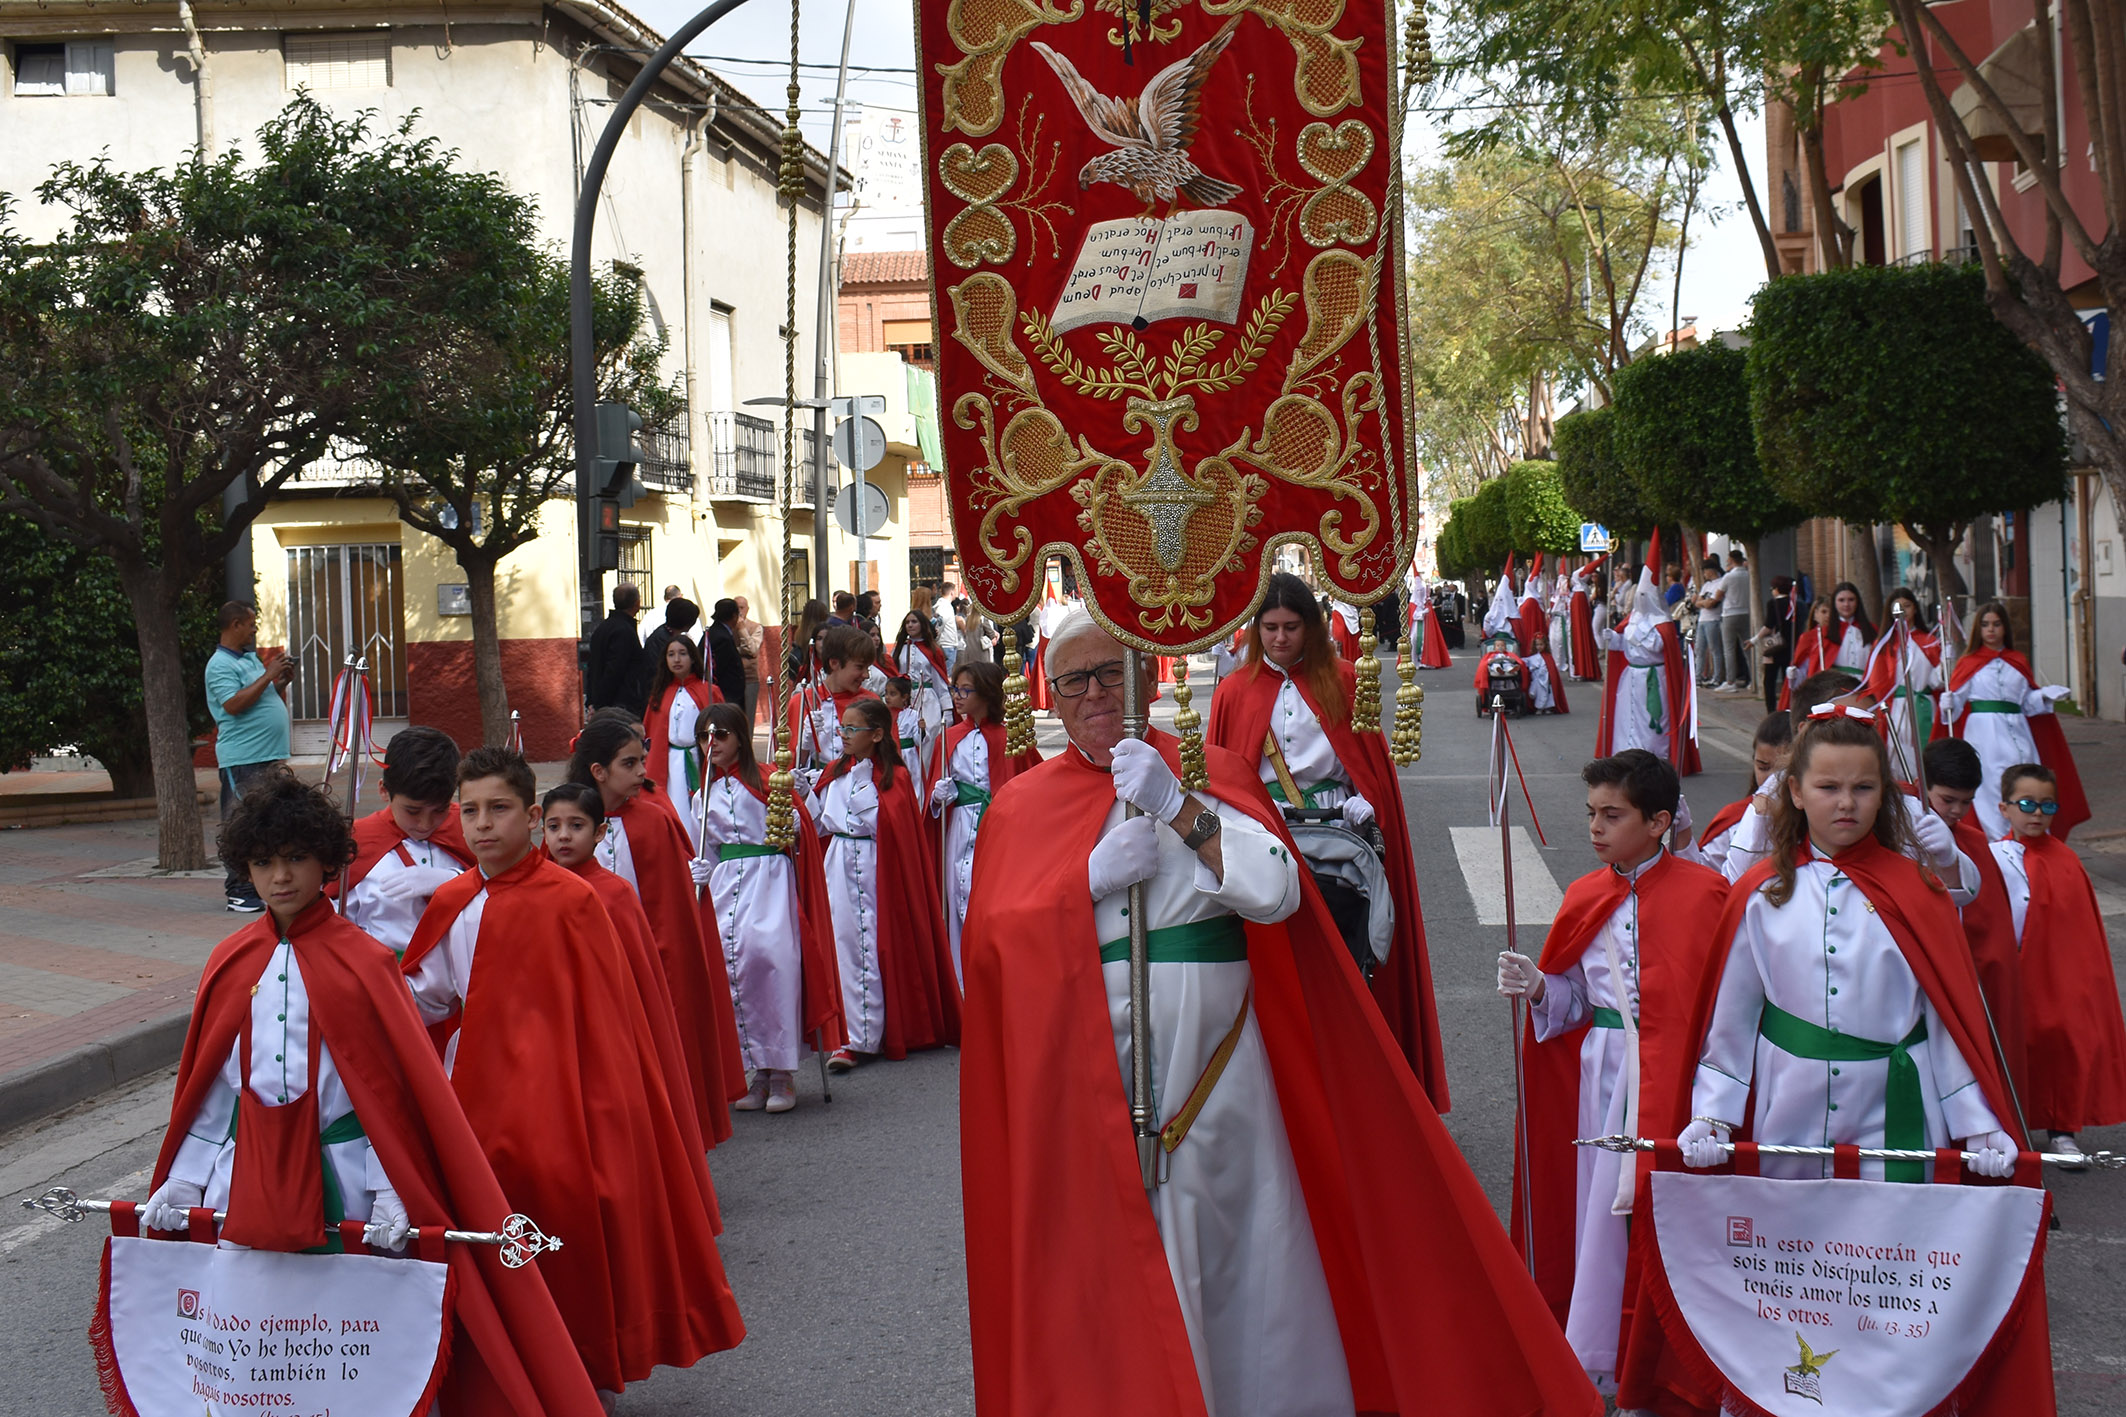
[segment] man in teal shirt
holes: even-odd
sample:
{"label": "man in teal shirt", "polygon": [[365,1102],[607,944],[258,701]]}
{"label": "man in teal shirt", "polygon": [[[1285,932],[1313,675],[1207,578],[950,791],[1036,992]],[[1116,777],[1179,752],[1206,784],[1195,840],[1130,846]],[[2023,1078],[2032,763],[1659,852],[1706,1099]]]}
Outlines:
{"label": "man in teal shirt", "polygon": [[[283,654],[268,668],[255,651],[257,620],[255,609],[246,603],[231,600],[218,612],[219,642],[205,669],[206,698],[217,728],[215,748],[220,780],[220,817],[225,821],[250,785],[277,768],[290,754],[290,716],[282,687],[292,679],[293,662]],[[229,866],[224,876],[228,911],[255,914],[264,907],[246,873]]]}

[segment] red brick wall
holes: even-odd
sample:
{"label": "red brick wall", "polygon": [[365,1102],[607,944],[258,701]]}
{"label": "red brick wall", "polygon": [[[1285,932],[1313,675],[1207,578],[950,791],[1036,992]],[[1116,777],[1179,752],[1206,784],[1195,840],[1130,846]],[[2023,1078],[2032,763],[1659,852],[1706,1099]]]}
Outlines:
{"label": "red brick wall", "polygon": [[[581,701],[576,640],[565,638],[548,639],[503,639],[500,645],[504,678],[512,708],[519,712],[527,757],[536,762],[566,758],[567,744],[581,726]],[[471,641],[415,642],[406,646],[410,722],[442,729],[466,749],[483,741]]]}

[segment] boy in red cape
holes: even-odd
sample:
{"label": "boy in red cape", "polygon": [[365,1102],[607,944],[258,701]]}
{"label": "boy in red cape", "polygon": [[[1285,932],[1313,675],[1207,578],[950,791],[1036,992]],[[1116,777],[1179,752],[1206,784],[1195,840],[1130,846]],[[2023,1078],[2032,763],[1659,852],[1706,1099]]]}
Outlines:
{"label": "boy in red cape", "polygon": [[[498,1230],[512,1210],[435,1057],[389,950],[335,914],[320,888],[354,852],[346,822],[322,791],[278,775],[253,788],[221,830],[220,853],[230,869],[247,869],[269,912],[217,946],[203,973],[178,1071],[171,1123],[154,1168],[155,1191],[141,1213],[146,1228],[183,1232],[193,1206],[229,1212],[221,1237],[232,1243],[282,1251],[340,1247],[327,1222],[367,1219],[367,1243],[402,1250],[409,1227]],[[591,1416],[600,1410],[538,1266],[508,1271],[494,1246],[452,1245],[445,1252],[455,1294],[450,1362],[438,1393],[445,1414]],[[244,1045],[269,1029],[302,1055],[304,1069],[244,1056]],[[542,1228],[565,1228],[562,1216],[532,1214]]]}
{"label": "boy in red cape", "polygon": [[[1670,855],[1663,845],[1681,794],[1673,767],[1645,750],[1632,749],[1584,768],[1591,844],[1604,865],[1571,884],[1546,939],[1540,962],[1510,951],[1499,955],[1499,992],[1528,1000],[1524,1052],[1526,1137],[1516,1149],[1513,1235],[1586,1371],[1605,1380],[1617,1371],[1622,1329],[1634,1317],[1636,1295],[1627,1284],[1627,1219],[1632,1208],[1635,1170],[1617,1153],[1573,1146],[1575,1138],[1638,1134],[1644,1080],[1671,1080],[1684,1072],[1685,1036],[1709,960],[1728,885],[1715,870]],[[1670,1101],[1656,1098],[1647,1112],[1665,1116]]]}
{"label": "boy in red cape", "polygon": [[[1253,773],[1224,749],[1207,748],[1211,790],[1190,795],[1176,782],[1177,740],[1121,743],[1121,648],[1083,615],[1060,626],[1047,661],[1072,747],[1003,787],[984,826],[966,935],[967,1018],[961,1067],[963,1179],[976,1402],[984,1417],[1112,1412],[1137,1417],[1235,1417],[1332,1410],[1479,1417],[1600,1413],[1601,1403],[1565,1346],[1483,1193],[1390,1037]],[[1162,1076],[1158,1187],[1145,1189],[1129,1125],[1127,947],[1112,938],[1132,881],[1144,881],[1152,948],[1154,1076]],[[1123,800],[1145,805],[1148,816],[1123,820]]]}
{"label": "boy in red cape", "polygon": [[1206,741],[1234,752],[1266,784],[1279,778],[1264,749],[1275,717],[1279,726],[1280,748],[1308,805],[1342,805],[1354,826],[1373,819],[1387,845],[1385,866],[1395,911],[1394,942],[1386,960],[1375,970],[1369,987],[1389,1028],[1438,1112],[1450,1110],[1450,1094],[1405,805],[1384,735],[1378,728],[1362,733],[1353,729],[1349,707],[1355,690],[1355,667],[1328,652],[1320,613],[1306,585],[1296,577],[1277,572],[1248,631],[1244,664],[1219,685],[1212,702]]}
{"label": "boy in red cape", "polygon": [[426,1021],[457,1024],[444,1060],[468,1120],[508,1196],[567,1245],[542,1261],[574,1346],[597,1389],[613,1395],[660,1364],[681,1367],[740,1342],[744,1332],[714,1241],[714,1200],[703,1158],[676,1117],[688,1100],[671,1094],[645,1003],[609,918],[591,886],[531,848],[535,780],[520,754],[479,747],[460,763],[460,815],[479,867],[438,891],[402,964]]}
{"label": "boy in red cape", "polygon": [[471,865],[472,857],[458,824],[455,797],[459,751],[454,741],[438,729],[416,726],[401,730],[387,743],[380,786],[385,806],[354,823],[355,859],[326,893],[338,897],[343,917],[401,955],[433,891]]}
{"label": "boy in red cape", "polygon": [[842,754],[840,726],[842,712],[854,701],[879,697],[863,686],[878,649],[868,634],[852,626],[831,626],[819,636],[819,655],[822,668],[817,688],[809,687],[789,699],[786,741],[793,746],[793,760],[797,768],[813,776]]}
{"label": "boy in red cape", "polygon": [[2028,1088],[2021,953],[2003,873],[1971,809],[1983,772],[1976,750],[1958,738],[1939,738],[1924,749],[1928,806],[1951,826],[1957,847],[1975,866],[1980,882],[1976,897],[1959,910],[1982,991],[1999,1041],[2001,1060],[2019,1100]]}
{"label": "boy in red cape", "polygon": [[2085,868],[2069,846],[2048,831],[2058,800],[2058,783],[2049,768],[2029,762],[2007,769],[2000,784],[2001,805],[2013,834],[1990,848],[2006,881],[2021,962],[2028,1085],[2022,1096],[2027,1126],[2050,1131],[2052,1151],[2084,1165],[2076,1133],[2086,1125],[2112,1125],[2126,1120],[2126,1028],[2102,916]]}

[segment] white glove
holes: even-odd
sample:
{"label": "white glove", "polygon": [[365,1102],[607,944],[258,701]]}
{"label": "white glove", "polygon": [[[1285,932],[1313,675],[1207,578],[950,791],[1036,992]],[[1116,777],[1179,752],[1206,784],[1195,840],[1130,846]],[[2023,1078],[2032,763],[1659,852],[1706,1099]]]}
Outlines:
{"label": "white glove", "polygon": [[1170,823],[1182,810],[1185,798],[1180,783],[1156,748],[1141,740],[1125,739],[1115,745],[1112,766],[1115,796],[1120,800],[1135,806],[1157,822]]}
{"label": "white glove", "polygon": [[1510,998],[1527,995],[1531,1002],[1539,1001],[1544,991],[1543,977],[1534,959],[1511,951],[1502,951],[1498,958],[1497,989],[1502,996]]}
{"label": "white glove", "polygon": [[1090,854],[1088,866],[1089,889],[1093,899],[1098,900],[1119,892],[1138,882],[1148,880],[1157,873],[1159,853],[1155,822],[1149,816],[1127,819],[1100,840]]}
{"label": "white glove", "polygon": [[1731,1133],[1725,1125],[1700,1118],[1690,1122],[1677,1138],[1686,1165],[1696,1170],[1718,1165],[1727,1159],[1725,1147]]}
{"label": "white glove", "polygon": [[956,781],[948,777],[939,780],[934,786],[930,795],[930,806],[934,814],[942,811],[944,807],[956,800],[957,794],[957,786]]}
{"label": "white glove", "polygon": [[698,886],[706,885],[709,881],[716,861],[710,858],[697,856],[689,858],[689,869],[693,882]]}
{"label": "white glove", "polygon": [[1672,817],[1672,830],[1678,843],[1688,843],[1690,830],[1694,823],[1687,801],[1687,797],[1679,792],[1678,805]]}
{"label": "white glove", "polygon": [[1965,1162],[1968,1168],[1979,1175],[1991,1178],[2007,1178],[2013,1174],[2020,1150],[2012,1138],[2002,1131],[1997,1130],[1986,1134],[1967,1138],[1964,1150],[1975,1154]]}
{"label": "white glove", "polygon": [[406,1208],[395,1190],[387,1188],[375,1192],[371,1216],[364,1229],[364,1243],[370,1246],[397,1252],[403,1251],[411,1224]]}
{"label": "white glove", "polygon": [[412,866],[379,879],[376,887],[379,897],[394,901],[427,900],[442,886],[455,878],[460,872],[447,868]]}
{"label": "white glove", "polygon": [[189,1226],[188,1210],[202,1206],[205,1201],[201,1185],[173,1177],[166,1180],[152,1195],[140,1213],[141,1224],[148,1229],[167,1232],[184,1232]]}
{"label": "white glove", "polygon": [[1915,838],[1925,862],[1944,876],[1960,876],[1959,854],[1950,825],[1937,814],[1930,811],[1920,813],[1913,824]]}
{"label": "white glove", "polygon": [[1354,828],[1361,827],[1374,819],[1375,813],[1371,804],[1363,796],[1353,795],[1342,804],[1343,821]]}

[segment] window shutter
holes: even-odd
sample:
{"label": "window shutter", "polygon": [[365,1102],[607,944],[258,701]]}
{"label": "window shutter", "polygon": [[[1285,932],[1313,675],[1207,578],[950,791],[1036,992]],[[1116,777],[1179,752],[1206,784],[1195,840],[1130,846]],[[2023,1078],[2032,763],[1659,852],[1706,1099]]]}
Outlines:
{"label": "window shutter", "polygon": [[315,91],[390,87],[390,35],[386,32],[287,35],[284,39],[285,84],[289,91],[306,87]]}

